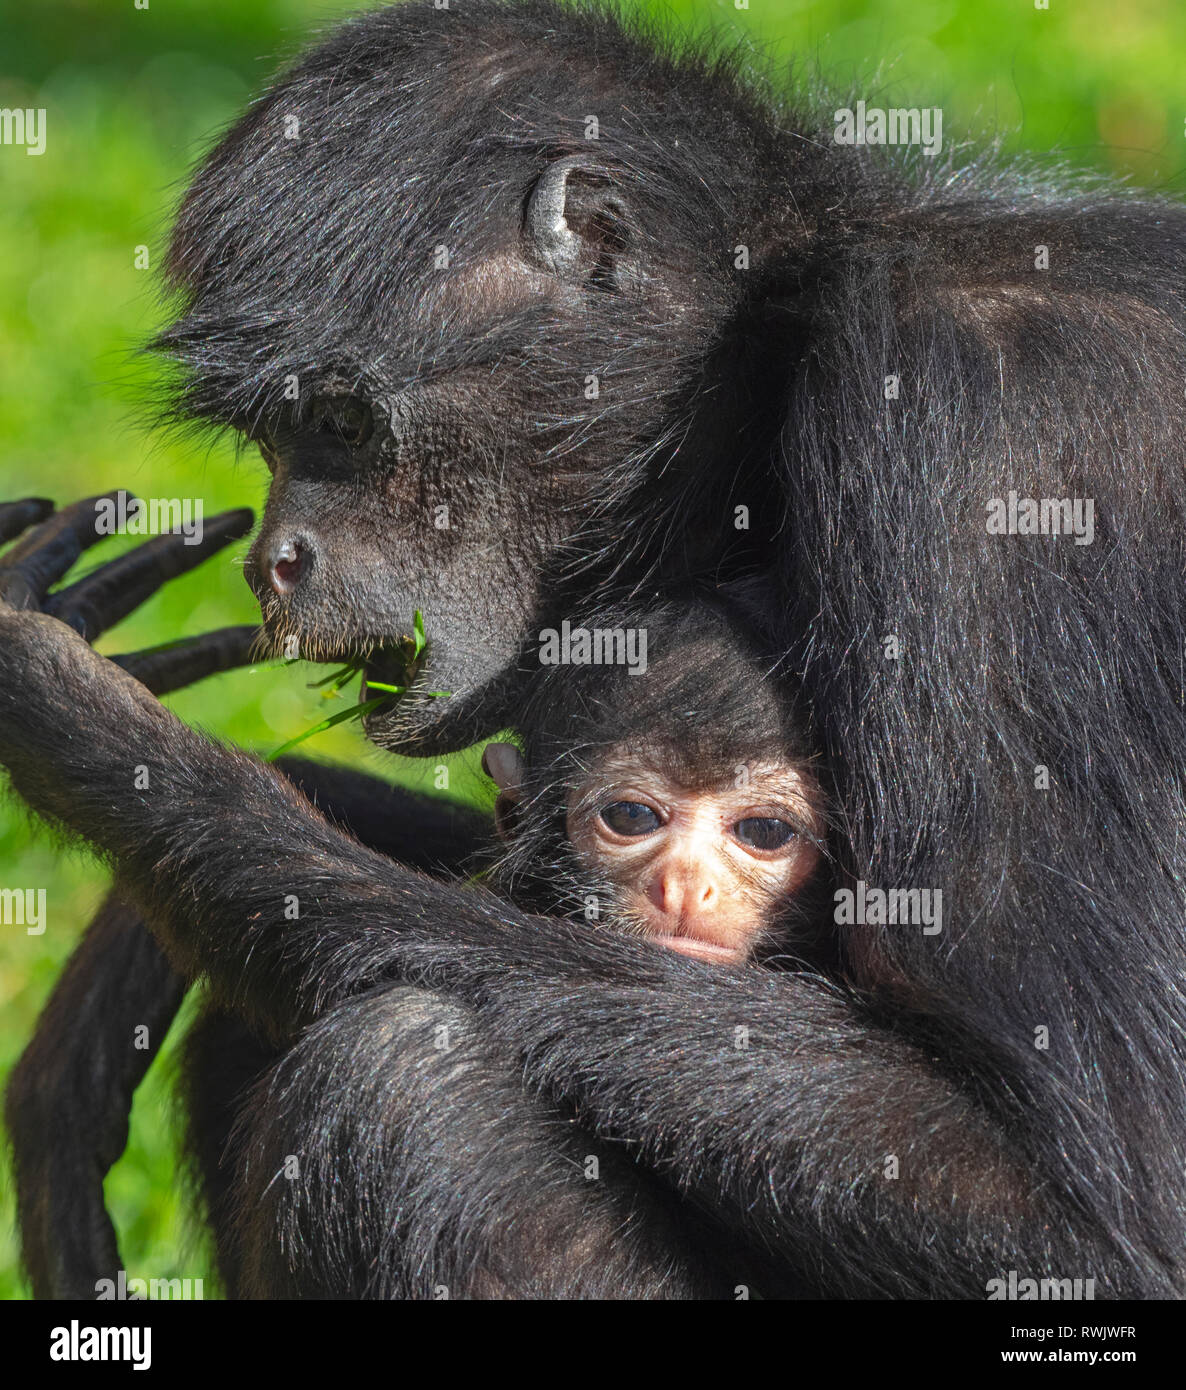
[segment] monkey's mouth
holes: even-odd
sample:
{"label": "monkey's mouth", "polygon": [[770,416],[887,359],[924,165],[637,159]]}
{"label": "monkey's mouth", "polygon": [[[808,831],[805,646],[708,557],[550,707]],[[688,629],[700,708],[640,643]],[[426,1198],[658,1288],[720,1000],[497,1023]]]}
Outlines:
{"label": "monkey's mouth", "polygon": [[694,958],[704,960],[714,964],[743,963],[746,953],[740,948],[720,945],[696,937],[667,934],[656,934],[649,937],[652,941],[666,948]]}
{"label": "monkey's mouth", "polygon": [[378,698],[399,699],[411,688],[424,663],[423,653],[415,654],[413,638],[401,638],[394,644],[382,647],[368,655],[363,665],[359,697],[361,701]]}

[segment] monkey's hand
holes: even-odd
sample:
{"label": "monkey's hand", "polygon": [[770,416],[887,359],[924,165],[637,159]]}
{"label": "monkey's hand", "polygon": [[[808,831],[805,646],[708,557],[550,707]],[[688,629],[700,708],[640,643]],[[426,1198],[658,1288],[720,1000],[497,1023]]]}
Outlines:
{"label": "monkey's hand", "polygon": [[[92,651],[88,644],[142,603],[171,578],[184,573],[247,532],[253,517],[248,509],[225,513],[209,521],[198,544],[187,544],[180,534],[161,535],[51,594],[50,587],[65,576],[83,551],[102,538],[97,529],[98,505],[117,496],[109,493],[54,512],[50,503],[38,498],[0,505],[0,544],[33,527],[0,561],[0,762],[9,767],[20,790],[29,778],[51,782],[54,761],[83,759],[90,733],[99,721],[110,732],[132,705],[156,706],[153,696],[168,693],[216,672],[247,664],[257,629],[250,627],[227,628],[178,643],[108,659]],[[38,806],[45,814],[60,815],[58,808]]]}

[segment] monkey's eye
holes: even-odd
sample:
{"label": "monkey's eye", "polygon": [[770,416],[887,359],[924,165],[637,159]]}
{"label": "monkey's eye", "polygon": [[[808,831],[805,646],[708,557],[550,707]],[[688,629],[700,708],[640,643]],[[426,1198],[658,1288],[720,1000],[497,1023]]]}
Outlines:
{"label": "monkey's eye", "polygon": [[311,414],[311,425],[316,432],[333,436],[353,448],[366,442],[373,430],[373,416],[369,403],[357,396],[349,395],[327,396],[315,398]]}
{"label": "monkey's eye", "polygon": [[619,835],[633,837],[648,835],[660,827],[662,823],[658,814],[649,806],[638,802],[620,801],[605,807],[600,813],[600,818],[609,829]]}
{"label": "monkey's eye", "polygon": [[794,828],[786,822],[775,818],[755,818],[742,819],[733,826],[733,833],[740,842],[748,847],[762,851],[772,851],[786,846],[797,834]]}

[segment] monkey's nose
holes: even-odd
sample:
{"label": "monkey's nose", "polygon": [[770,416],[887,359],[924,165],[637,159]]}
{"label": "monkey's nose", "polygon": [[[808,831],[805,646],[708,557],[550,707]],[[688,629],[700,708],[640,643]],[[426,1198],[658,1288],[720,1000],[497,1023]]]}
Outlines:
{"label": "monkey's nose", "polygon": [[649,895],[654,905],[667,917],[692,919],[715,911],[720,896],[713,878],[689,866],[679,866],[657,873],[650,886]]}
{"label": "monkey's nose", "polygon": [[270,549],[267,562],[267,575],[272,588],[279,595],[283,596],[292,592],[300,582],[302,571],[305,564],[305,547],[302,541],[290,538],[277,543]]}

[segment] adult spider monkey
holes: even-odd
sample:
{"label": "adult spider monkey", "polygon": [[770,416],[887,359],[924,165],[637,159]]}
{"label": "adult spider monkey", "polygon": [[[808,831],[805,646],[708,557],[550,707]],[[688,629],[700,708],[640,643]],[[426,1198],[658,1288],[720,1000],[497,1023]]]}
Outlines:
{"label": "adult spider monkey", "polygon": [[[943,934],[843,929],[844,994],[800,974],[718,970],[640,942],[575,930],[407,866],[428,853],[410,797],[385,854],[344,836],[272,769],[198,738],[40,604],[87,517],[69,509],[7,562],[0,619],[0,756],[31,806],[99,847],[176,970],[208,981],[216,1006],[191,1050],[191,1107],[229,1287],[245,1294],[591,1293],[608,1285],[641,1296],[726,1289],[753,1270],[763,1292],[979,1297],[1001,1272],[1095,1278],[1098,1295],[1179,1293],[1186,1204],[1182,712],[1185,216],[1179,205],[980,167],[929,173],[831,142],[828,126],[774,104],[726,62],[668,49],[658,37],[601,10],[475,0],[451,11],[396,6],[347,24],[281,77],[204,162],[180,211],[169,266],[183,312],[157,342],[186,368],[178,409],[252,434],[274,476],[249,568],[269,636],[317,657],[366,652],[379,682],[419,608],[433,643],[409,698],[369,719],[379,746],[435,756],[511,723],[518,673],[539,632],[591,606],[748,578],[770,640],[800,675],[836,785],[840,881],[943,891]],[[41,1120],[23,1070],[10,1109],[39,1292],[68,1288],[77,1269],[34,1164]],[[1008,496],[1093,501],[1096,538],[990,533],[984,516]],[[572,1213],[588,1211],[558,1122],[576,1114],[613,1170],[574,1249]],[[67,1136],[85,1043],[51,1014],[67,1077],[46,1097]],[[295,1154],[303,1180],[269,1185],[246,1156]],[[420,1069],[436,1025],[466,1039],[463,1056]],[[134,561],[108,581],[118,592],[152,570]],[[152,768],[152,794],[132,794],[132,761]],[[238,1136],[227,1167],[211,1159],[230,1126]],[[125,1101],[126,1068],[99,1086]]]}

